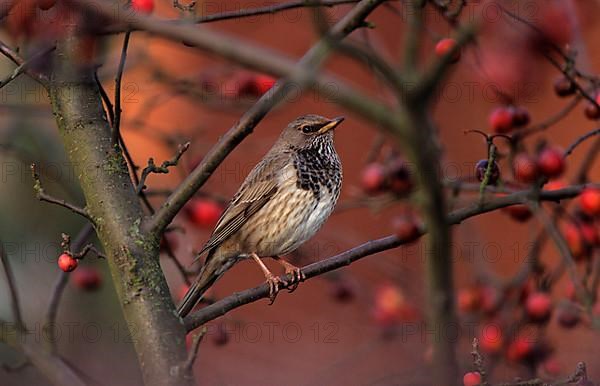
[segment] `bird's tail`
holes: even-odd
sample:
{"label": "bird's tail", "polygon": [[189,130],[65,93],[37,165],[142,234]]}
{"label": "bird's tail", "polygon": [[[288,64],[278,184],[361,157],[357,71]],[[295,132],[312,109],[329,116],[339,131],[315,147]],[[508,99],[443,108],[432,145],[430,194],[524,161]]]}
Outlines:
{"label": "bird's tail", "polygon": [[177,309],[179,316],[183,318],[191,311],[202,298],[205,292],[219,279],[222,274],[217,272],[218,270],[218,264],[214,264],[216,259],[211,259],[212,250],[207,257],[205,264],[202,267],[198,276],[185,295]]}

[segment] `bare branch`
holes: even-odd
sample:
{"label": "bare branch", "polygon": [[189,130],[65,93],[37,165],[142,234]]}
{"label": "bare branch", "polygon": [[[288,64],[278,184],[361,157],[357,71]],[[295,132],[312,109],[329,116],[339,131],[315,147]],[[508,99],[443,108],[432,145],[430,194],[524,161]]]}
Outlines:
{"label": "bare branch", "polygon": [[[55,330],[54,328],[59,305],[68,281],[69,274],[61,270],[55,282],[48,305],[44,327],[48,334],[48,339],[49,347],[52,352],[56,352],[56,345]],[[80,231],[72,245],[73,250],[78,250],[81,246],[93,233],[93,226],[88,223]]]}
{"label": "bare branch", "polygon": [[128,30],[125,34],[122,49],[118,68],[117,73],[115,80],[115,86],[114,119],[112,131],[112,143],[115,147],[118,144],[121,137],[120,130],[121,115],[122,111],[121,106],[121,83],[126,61],[128,47],[131,35],[131,31]]}
{"label": "bare branch", "polygon": [[[309,279],[345,266],[365,257],[403,245],[405,241],[393,236],[389,236],[375,240],[370,241],[337,255],[306,266],[302,268],[302,273]],[[263,284],[254,288],[235,293],[201,309],[186,317],[184,321],[188,332],[234,309],[269,296],[269,288],[267,284]],[[482,204],[478,201],[469,206],[451,212],[447,217],[447,224],[456,225],[469,218],[509,206],[528,202],[532,191],[526,190],[493,199]],[[586,185],[580,185],[558,190],[540,192],[540,200],[549,201],[555,201],[576,197]],[[420,235],[426,234],[426,229],[420,229]],[[280,287],[287,288],[287,284]],[[281,280],[286,279],[282,275]]]}
{"label": "bare branch", "polygon": [[207,332],[207,330],[205,326],[198,334],[194,336],[188,355],[186,362],[182,366],[183,370],[188,373],[191,373],[193,365],[197,357],[200,344],[202,342],[203,338]]}
{"label": "bare branch", "polygon": [[61,206],[68,209],[73,212],[85,218],[94,224],[94,220],[88,213],[85,209],[78,207],[63,200],[55,198],[46,193],[45,192],[42,186],[39,174],[37,172],[36,165],[31,163],[31,168],[32,174],[34,181],[34,189],[37,197],[40,201],[44,201]]}
{"label": "bare branch", "polygon": [[25,73],[33,79],[44,85],[48,83],[48,78],[44,75],[30,71],[28,68],[32,61],[45,55],[54,50],[56,47],[51,47],[38,53],[31,58],[27,60],[22,57],[3,42],[0,41],[0,53],[1,53],[18,66],[10,76],[0,83],[0,89],[22,73]]}
{"label": "bare branch", "polygon": [[160,166],[156,166],[154,162],[153,158],[149,158],[148,162],[148,166],[145,167],[142,172],[140,181],[136,189],[138,195],[146,188],[145,182],[149,174],[154,173],[160,174],[164,174],[169,173],[169,167],[176,166],[182,156],[189,148],[191,142],[187,142],[182,145],[179,145],[177,152],[170,160],[165,160]]}
{"label": "bare branch", "polygon": [[11,307],[16,327],[19,331],[25,331],[25,325],[21,313],[19,303],[19,299],[18,295],[14,276],[11,268],[5,251],[3,242],[0,239],[0,260],[2,264],[5,274],[7,282],[9,289],[9,293],[11,301]]}
{"label": "bare branch", "polygon": [[596,135],[600,134],[600,128],[591,131],[583,135],[578,138],[569,146],[565,152],[565,157],[569,156],[574,150],[574,149],[586,140]]}

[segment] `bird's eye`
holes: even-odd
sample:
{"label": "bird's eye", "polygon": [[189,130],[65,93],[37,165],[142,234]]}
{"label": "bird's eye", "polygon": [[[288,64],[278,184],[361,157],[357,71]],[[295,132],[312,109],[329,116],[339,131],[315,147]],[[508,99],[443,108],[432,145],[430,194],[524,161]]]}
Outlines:
{"label": "bird's eye", "polygon": [[316,131],[316,130],[315,126],[310,125],[306,125],[301,128],[301,129],[303,133],[308,134]]}

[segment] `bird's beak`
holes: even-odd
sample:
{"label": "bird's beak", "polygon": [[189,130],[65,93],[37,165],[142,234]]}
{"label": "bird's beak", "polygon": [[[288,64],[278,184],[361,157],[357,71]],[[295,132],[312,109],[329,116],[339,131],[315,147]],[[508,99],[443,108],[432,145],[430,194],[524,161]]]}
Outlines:
{"label": "bird's beak", "polygon": [[338,117],[331,120],[321,128],[319,129],[318,134],[323,134],[336,127],[344,120],[344,117]]}

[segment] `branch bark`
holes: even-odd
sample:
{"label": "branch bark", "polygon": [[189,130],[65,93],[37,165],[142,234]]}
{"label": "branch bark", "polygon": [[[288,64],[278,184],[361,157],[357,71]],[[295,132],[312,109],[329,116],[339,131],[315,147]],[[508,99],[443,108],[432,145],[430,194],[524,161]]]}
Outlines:
{"label": "branch bark", "polygon": [[[335,256],[313,263],[302,268],[302,272],[306,275],[307,279],[341,268],[368,256],[404,245],[405,241],[393,236],[388,236],[380,239],[370,241]],[[269,288],[267,284],[263,284],[254,288],[235,293],[199,310],[185,318],[185,324],[187,331],[192,330],[234,309],[269,296]],[[526,203],[533,192],[526,190],[493,199],[482,203],[478,200],[471,205],[451,212],[445,217],[445,222],[450,225],[458,225],[467,219],[505,207],[513,205]],[[578,185],[555,191],[541,191],[539,198],[543,201],[556,201],[575,197],[583,190],[586,185]],[[420,229],[420,235],[427,233],[427,228]],[[283,275],[280,279],[286,279]]]}
{"label": "branch bark", "polygon": [[88,212],[96,224],[96,231],[106,253],[122,309],[133,339],[145,384],[161,386],[193,385],[192,378],[179,369],[187,356],[185,348],[185,328],[175,313],[167,284],[161,270],[158,257],[158,242],[142,232],[143,212],[119,147],[111,144],[111,130],[103,110],[100,92],[94,78],[93,68],[83,67],[78,64],[78,50],[81,46],[74,30],[58,43],[55,56],[54,70],[49,87],[50,99],[66,152],[74,166],[87,203]]}

